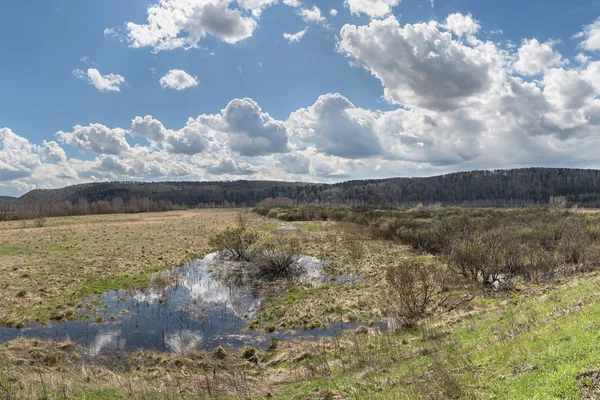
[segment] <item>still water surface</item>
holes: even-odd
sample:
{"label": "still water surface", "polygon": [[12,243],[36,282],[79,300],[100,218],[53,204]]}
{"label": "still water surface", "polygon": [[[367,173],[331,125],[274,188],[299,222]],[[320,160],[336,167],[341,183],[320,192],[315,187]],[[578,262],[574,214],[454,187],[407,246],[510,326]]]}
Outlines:
{"label": "still water surface", "polygon": [[[314,340],[328,336],[338,336],[345,329],[355,328],[359,325],[338,323],[332,324],[327,327],[308,331],[279,331],[268,333],[248,330],[248,322],[257,312],[266,295],[269,284],[252,279],[243,273],[223,273],[218,255],[214,252],[201,260],[194,261],[172,271],[169,275],[174,281],[161,289],[151,289],[133,292],[113,291],[107,293],[98,300],[106,306],[100,309],[93,318],[86,321],[70,321],[53,323],[46,327],[30,325],[20,330],[0,327],[0,343],[21,337],[60,340],[71,340],[85,347],[89,356],[93,356],[125,350],[147,349],[179,353],[196,348],[211,350],[221,345],[234,347],[251,346],[264,349],[272,339],[287,340],[295,339]],[[313,257],[303,257],[301,261],[305,271],[302,280],[307,283],[316,285],[333,279],[322,272],[323,262]],[[342,277],[335,280],[347,281],[353,278]],[[104,320],[99,323],[95,322],[98,315]]]}

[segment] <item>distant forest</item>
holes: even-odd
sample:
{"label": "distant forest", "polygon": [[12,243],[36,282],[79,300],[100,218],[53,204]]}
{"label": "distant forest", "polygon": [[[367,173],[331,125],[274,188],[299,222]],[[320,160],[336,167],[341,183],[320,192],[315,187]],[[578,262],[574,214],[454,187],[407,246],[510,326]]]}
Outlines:
{"label": "distant forest", "polygon": [[285,199],[291,205],[320,203],[356,207],[412,207],[419,203],[428,204],[440,203],[445,206],[496,207],[516,207],[547,203],[551,196],[566,196],[570,206],[576,204],[585,207],[600,207],[600,170],[540,168],[464,172],[424,178],[395,178],[379,180],[359,180],[333,184],[299,183],[267,181],[187,182],[160,182],[152,183],[130,182],[114,182],[81,184],[58,189],[35,189],[13,202],[0,205],[5,208],[5,216],[18,210],[50,216],[77,214],[123,212],[163,211],[179,208],[202,207],[225,207],[254,206],[266,199]]}

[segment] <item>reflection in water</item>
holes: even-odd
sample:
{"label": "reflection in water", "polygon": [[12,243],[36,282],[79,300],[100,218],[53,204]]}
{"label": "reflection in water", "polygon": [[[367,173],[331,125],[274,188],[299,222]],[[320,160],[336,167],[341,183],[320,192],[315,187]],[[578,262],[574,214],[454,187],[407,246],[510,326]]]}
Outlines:
{"label": "reflection in water", "polygon": [[202,334],[193,332],[188,330],[182,330],[184,331],[175,332],[169,335],[165,338],[166,346],[170,351],[178,354],[182,354],[200,347],[202,340]]}
{"label": "reflection in water", "polygon": [[96,356],[100,354],[103,350],[113,352],[125,348],[125,340],[121,338],[121,329],[114,329],[116,330],[101,331],[96,334],[92,342],[88,344],[87,348],[88,350],[88,354],[92,356]]}
{"label": "reflection in water", "polygon": [[[72,321],[57,323],[45,328],[33,325],[21,330],[0,327],[0,343],[20,337],[61,340],[70,339],[87,347],[90,355],[95,356],[102,353],[123,350],[148,349],[180,353],[197,348],[211,350],[221,345],[266,347],[273,337],[282,340],[295,338],[314,339],[325,336],[335,336],[350,325],[333,324],[329,327],[308,332],[275,332],[269,334],[247,330],[248,322],[258,311],[264,299],[268,284],[250,278],[238,264],[220,261],[214,253],[204,259],[191,262],[172,271],[175,283],[160,289],[152,289],[129,293],[124,291],[108,292],[99,300],[108,306],[97,313],[106,322],[99,324],[88,321]],[[307,283],[317,283],[331,278],[322,275],[322,264],[317,258],[303,257],[302,262],[306,272],[302,280]]]}

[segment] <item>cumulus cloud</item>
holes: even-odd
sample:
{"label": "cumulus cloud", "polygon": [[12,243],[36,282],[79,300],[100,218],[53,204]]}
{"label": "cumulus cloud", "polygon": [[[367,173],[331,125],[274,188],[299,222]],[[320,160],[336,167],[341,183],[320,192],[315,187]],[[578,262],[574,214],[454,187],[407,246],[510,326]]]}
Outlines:
{"label": "cumulus cloud", "polygon": [[169,88],[174,89],[180,91],[189,88],[198,86],[197,80],[186,72],[182,70],[177,69],[173,69],[160,79],[160,84],[162,88]]}
{"label": "cumulus cloud", "polygon": [[133,119],[131,128],[130,132],[132,136],[140,136],[152,141],[157,142],[162,142],[167,135],[167,130],[160,121],[153,118],[149,114],[143,118],[138,116]]}
{"label": "cumulus cloud", "polygon": [[102,75],[96,68],[89,68],[86,73],[82,69],[77,69],[73,71],[73,75],[78,78],[83,80],[87,79],[89,83],[93,85],[102,92],[107,91],[111,91],[120,92],[120,86],[125,83],[125,78],[121,75],[110,73],[112,74]]}
{"label": "cumulus cloud", "polygon": [[263,112],[259,105],[252,99],[246,98],[232,100],[222,112],[223,119],[227,126],[225,127],[228,138],[228,145],[234,151],[244,156],[256,156],[277,153],[284,153],[288,151],[288,134],[285,125],[280,121],[275,120],[268,114]]}
{"label": "cumulus cloud", "polygon": [[[436,21],[402,25],[393,17],[372,21],[361,26],[347,25],[340,31],[338,49],[353,65],[363,69],[378,79],[387,103],[384,111],[362,108],[354,103],[364,99],[349,99],[337,93],[323,94],[303,108],[292,110],[287,119],[277,120],[250,98],[234,99],[218,113],[195,116],[177,126],[167,126],[150,115],[134,117],[129,128],[109,128],[100,124],[74,127],[71,132],[57,132],[57,140],[35,145],[4,127],[0,133],[0,190],[19,192],[36,187],[53,187],[85,181],[143,179],[280,179],[310,181],[338,181],[347,179],[438,174],[459,170],[537,166],[600,167],[596,151],[600,146],[600,61],[584,47],[571,64],[549,43],[527,38],[518,48],[477,38],[483,30],[472,16],[455,14],[441,23]],[[82,151],[97,153],[93,159],[68,158],[62,146],[71,146]],[[146,138],[150,144],[132,146],[126,140],[131,136]],[[257,17],[252,5],[240,15]],[[76,75],[88,80],[87,71],[75,71]]]}
{"label": "cumulus cloud", "polygon": [[44,140],[41,146],[34,146],[35,151],[40,154],[41,154],[44,161],[47,161],[55,163],[62,163],[67,161],[67,157],[65,152],[56,141],[49,141]]}
{"label": "cumulus cloud", "polygon": [[400,0],[345,0],[345,6],[350,9],[352,14],[365,14],[373,18],[378,17],[382,17],[387,15],[391,12],[393,7],[397,6],[400,2]]}
{"label": "cumulus cloud", "polygon": [[296,111],[290,117],[289,125],[294,133],[306,143],[315,146],[318,151],[324,154],[348,158],[359,158],[375,156],[382,153],[382,148],[378,138],[373,129],[374,121],[372,114],[368,111],[356,108],[349,100],[339,94],[329,94],[322,96],[310,107]]}
{"label": "cumulus cloud", "polygon": [[330,15],[333,17],[337,16],[338,12],[336,9],[331,9],[330,11]]}
{"label": "cumulus cloud", "polygon": [[435,22],[401,26],[394,16],[383,20],[375,20],[366,26],[344,25],[341,30],[340,50],[354,60],[354,64],[364,67],[382,82],[386,99],[398,104],[434,109],[449,109],[461,107],[473,96],[486,92],[491,88],[493,60],[487,49],[474,48],[453,39],[449,33],[441,31]]}
{"label": "cumulus cloud", "polygon": [[290,44],[295,43],[299,43],[306,33],[308,29],[308,27],[304,27],[306,28],[294,34],[284,33],[283,36]]}
{"label": "cumulus cloud", "polygon": [[590,51],[596,51],[600,50],[600,18],[597,18],[592,24],[584,26],[582,31],[574,36],[575,39],[581,39],[579,44],[581,48]]}
{"label": "cumulus cloud", "polygon": [[222,160],[217,164],[208,168],[208,172],[214,175],[250,175],[256,172],[248,163],[241,161],[237,162],[230,158]]}
{"label": "cumulus cloud", "polygon": [[479,22],[474,19],[471,14],[465,15],[459,13],[455,13],[448,16],[445,23],[444,27],[459,37],[476,35],[480,28]]}
{"label": "cumulus cloud", "polygon": [[[130,46],[135,48],[152,47],[154,51],[169,50],[182,47],[187,48],[197,47],[200,41],[208,35],[214,36],[227,43],[233,44],[250,37],[257,25],[257,21],[252,17],[246,16],[238,9],[230,8],[231,0],[161,0],[156,4],[151,5],[148,9],[147,22],[143,24],[131,22],[126,23],[127,35]],[[255,17],[265,7],[274,2],[266,0],[247,0],[242,2],[241,6],[250,7]]]}
{"label": "cumulus cloud", "polygon": [[167,136],[165,140],[165,147],[168,152],[174,154],[178,154],[193,155],[201,153],[207,149],[209,144],[207,138],[208,129],[203,125],[191,123],[179,131],[171,131]]}
{"label": "cumulus cloud", "polygon": [[283,0],[283,3],[288,6],[296,8],[300,7],[303,4],[298,0]]}
{"label": "cumulus cloud", "polygon": [[530,40],[525,39],[518,51],[518,60],[514,66],[516,71],[525,75],[536,75],[548,67],[559,65],[561,64],[562,56],[557,52],[552,49],[553,42],[540,43],[537,39],[534,38]]}
{"label": "cumulus cloud", "polygon": [[118,128],[113,129],[109,128],[104,125],[95,123],[88,126],[82,126],[78,125],[74,126],[72,132],[66,132],[60,131],[56,133],[57,139],[61,142],[72,146],[83,151],[89,151],[97,153],[119,155],[129,151],[130,147],[125,138],[125,130]]}
{"label": "cumulus cloud", "polygon": [[315,5],[310,9],[300,9],[299,13],[305,22],[322,23],[326,22],[326,18],[322,15],[321,10]]}
{"label": "cumulus cloud", "polygon": [[33,152],[33,147],[29,141],[25,138],[17,135],[10,129],[6,128],[0,128],[0,181],[11,181],[17,179],[31,176],[37,167],[41,164],[39,156]]}

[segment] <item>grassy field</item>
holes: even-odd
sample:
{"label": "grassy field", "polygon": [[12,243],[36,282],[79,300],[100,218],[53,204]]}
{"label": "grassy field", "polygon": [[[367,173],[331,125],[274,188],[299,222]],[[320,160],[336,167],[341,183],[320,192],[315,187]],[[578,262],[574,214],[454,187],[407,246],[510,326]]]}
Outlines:
{"label": "grassy field", "polygon": [[[375,326],[347,331],[342,337],[314,342],[279,343],[250,361],[241,350],[227,349],[222,353],[191,352],[181,355],[149,352],[121,353],[118,362],[101,358],[91,362],[75,344],[19,340],[0,345],[0,398],[68,398],[109,399],[113,398],[184,399],[216,398],[361,399],[456,399],[594,399],[600,397],[600,272],[590,267],[584,272],[576,271],[536,283],[516,278],[510,290],[497,292],[474,288],[471,282],[459,283],[460,305],[431,314],[414,327],[382,333]],[[0,224],[0,274],[10,277],[0,285],[0,318],[5,325],[75,316],[83,298],[115,288],[128,288],[149,285],[151,272],[170,268],[210,251],[207,239],[214,230],[236,220],[236,210],[202,210],[153,214],[99,216],[49,219],[43,228],[23,227],[21,222]],[[249,224],[260,231],[300,237],[304,253],[331,261],[325,271],[333,276],[355,277],[350,283],[334,282],[317,287],[289,284],[271,298],[251,326],[255,329],[284,328],[312,328],[335,321],[368,323],[382,319],[389,299],[385,284],[386,267],[403,260],[434,261],[438,257],[419,252],[395,241],[375,239],[365,227],[339,221],[281,222],[252,215]]]}
{"label": "grassy field", "polygon": [[231,210],[203,210],[199,211],[182,211],[163,213],[127,214],[50,218],[44,227],[33,227],[33,221],[0,222],[0,275],[3,279],[0,283],[0,324],[8,326],[20,326],[25,323],[36,321],[58,320],[75,316],[82,301],[92,295],[99,294],[112,289],[124,289],[148,286],[151,273],[178,266],[188,260],[204,255],[208,249],[207,244],[210,233],[234,220],[236,212]]}

